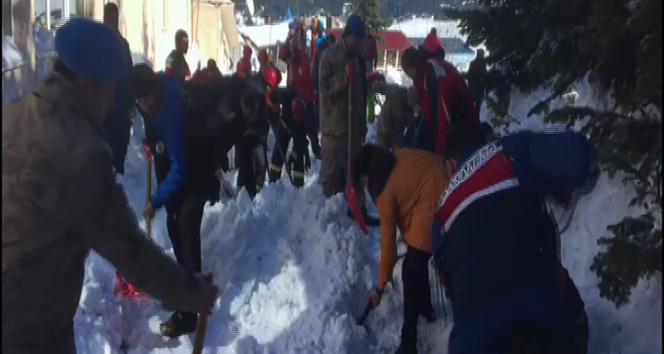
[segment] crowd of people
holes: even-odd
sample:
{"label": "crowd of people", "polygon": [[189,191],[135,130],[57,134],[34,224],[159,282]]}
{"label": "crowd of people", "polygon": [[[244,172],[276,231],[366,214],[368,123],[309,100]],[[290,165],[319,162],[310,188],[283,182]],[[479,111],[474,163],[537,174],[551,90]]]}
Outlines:
{"label": "crowd of people", "polygon": [[[339,37],[325,36],[320,23],[295,22],[289,29],[289,41],[279,46],[279,59],[287,63],[286,85],[281,87],[282,75],[264,50],[258,53],[260,67],[256,74],[250,70],[251,47],[246,46],[235,75],[222,75],[213,59],[192,75],[185,57],[189,42],[186,31],[178,31],[163,72],[156,72],[146,64],[132,65],[128,45],[118,30],[118,6],[110,2],[104,8],[104,23],[75,17],[58,29],[54,42],[58,56],[52,70],[34,91],[3,107],[3,349],[13,353],[75,353],[72,322],[81,290],[85,257],[92,248],[113,264],[127,280],[176,312],[160,327],[164,336],[177,337],[196,330],[197,315],[211,312],[219,292],[201,273],[200,227],[205,203],[218,203],[223,173],[229,170],[228,152],[235,146],[239,185],[253,198],[266,183],[277,182],[285,171],[294,186],[301,187],[312,158],[322,161],[318,181],[326,197],[358,190],[359,214],[349,206],[347,216],[371,227],[381,226],[382,244],[379,281],[368,297],[376,307],[392,280],[398,228],[407,247],[403,265],[404,317],[398,354],[417,353],[417,327],[419,314],[431,323],[437,319],[429,295],[428,265],[432,256],[454,310],[454,328],[450,338],[449,353],[585,353],[589,333],[582,299],[561,263],[555,223],[542,204],[549,195],[566,202],[592,190],[598,174],[596,149],[581,135],[574,132],[550,134],[524,132],[493,139],[491,128],[479,123],[479,108],[483,95],[484,55],[480,52],[467,77],[470,89],[461,73],[448,61],[434,30],[421,48],[411,48],[403,52],[402,69],[414,82],[409,89],[390,84],[377,72],[368,27],[359,15],[350,15]],[[144,146],[152,154],[158,184],[142,212],[148,224],[159,209],[166,209],[168,233],[178,262],[173,262],[141,230],[115,175],[123,173],[134,109],[141,115],[145,132]],[[368,96],[377,91],[387,97],[378,122],[378,145],[366,144]],[[379,218],[367,213],[364,188],[379,208]],[[268,166],[267,136],[271,129],[276,138]],[[312,28],[311,44],[301,32]]]}

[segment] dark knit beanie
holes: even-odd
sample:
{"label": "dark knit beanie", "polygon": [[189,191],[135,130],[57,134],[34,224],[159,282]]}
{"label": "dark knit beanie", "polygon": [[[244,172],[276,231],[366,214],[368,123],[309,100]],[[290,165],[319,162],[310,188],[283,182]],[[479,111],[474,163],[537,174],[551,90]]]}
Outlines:
{"label": "dark knit beanie", "polygon": [[157,81],[156,75],[153,71],[148,65],[144,64],[138,64],[132,68],[130,75],[130,83],[131,89],[134,95],[138,99],[144,97],[150,94],[154,89],[156,85]]}

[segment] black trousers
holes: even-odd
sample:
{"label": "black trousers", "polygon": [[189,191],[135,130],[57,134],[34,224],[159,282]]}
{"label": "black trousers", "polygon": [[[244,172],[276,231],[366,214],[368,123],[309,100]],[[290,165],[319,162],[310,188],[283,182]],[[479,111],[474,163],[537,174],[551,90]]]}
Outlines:
{"label": "black trousers", "polygon": [[[176,199],[166,205],[167,217],[167,228],[170,240],[173,247],[177,262],[189,270],[196,272],[201,272],[202,268],[201,263],[201,253],[200,230],[204,206],[208,200],[200,193],[193,193],[184,191]],[[197,313],[178,313],[186,321],[196,321],[197,317]]]}
{"label": "black trousers", "polygon": [[431,303],[428,265],[431,254],[408,246],[402,267],[403,290],[404,304],[404,317],[401,335],[401,346],[405,348],[416,348],[417,340],[417,333],[418,317],[420,314],[433,313],[433,308]]}
{"label": "black trousers", "polygon": [[237,161],[239,162],[239,166],[237,184],[238,188],[244,187],[247,191],[252,199],[262,188],[265,181],[266,165],[266,154],[264,150],[265,144],[260,137],[254,134],[250,134],[242,137],[236,146]]}
{"label": "black trousers", "polygon": [[316,159],[321,159],[321,149],[318,135],[319,131],[319,96],[317,92],[315,96],[314,102],[308,102],[306,111],[307,133],[312,149],[313,154]]}
{"label": "black trousers", "polygon": [[[281,178],[282,171],[287,153],[289,143],[292,137],[291,132],[279,121],[274,127],[275,142],[272,153],[269,171],[269,182],[273,183]],[[305,144],[304,148],[301,140],[307,139],[302,137],[299,139],[294,139],[294,143],[292,155],[295,161],[292,170],[293,185],[300,187],[304,185],[304,154],[307,153]]]}

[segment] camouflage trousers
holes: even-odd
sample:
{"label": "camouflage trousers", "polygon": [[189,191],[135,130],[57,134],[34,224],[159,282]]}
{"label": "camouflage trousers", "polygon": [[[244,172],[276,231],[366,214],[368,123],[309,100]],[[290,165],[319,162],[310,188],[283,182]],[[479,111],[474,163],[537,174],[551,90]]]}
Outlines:
{"label": "camouflage trousers", "polygon": [[[321,148],[322,158],[320,171],[319,182],[323,189],[324,194],[328,198],[336,194],[341,192],[345,193],[348,177],[348,142],[347,137],[322,136],[321,143]],[[353,186],[357,192],[360,204],[364,204],[365,198],[362,185],[357,185]],[[354,141],[353,148],[355,152],[359,150],[362,142],[358,138],[358,141]]]}

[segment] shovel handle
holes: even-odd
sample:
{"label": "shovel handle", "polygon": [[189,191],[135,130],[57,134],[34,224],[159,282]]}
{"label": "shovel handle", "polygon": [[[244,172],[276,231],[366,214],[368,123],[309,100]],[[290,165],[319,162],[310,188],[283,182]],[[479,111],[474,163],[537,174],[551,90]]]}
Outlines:
{"label": "shovel handle", "polygon": [[367,318],[369,314],[370,314],[374,307],[372,302],[373,301],[369,300],[365,307],[365,308],[362,314],[357,320],[357,324],[359,325],[363,325]]}
{"label": "shovel handle", "polygon": [[[208,320],[208,315],[205,313],[199,313],[197,321],[197,325],[192,354],[201,354],[204,346],[204,342],[207,328]],[[212,283],[212,274],[208,274],[203,277],[207,282]]]}

